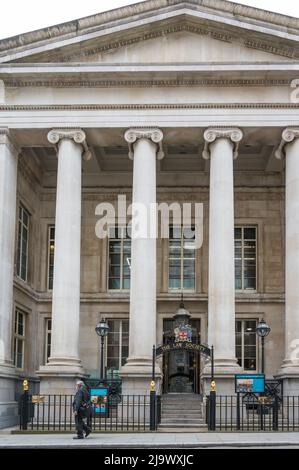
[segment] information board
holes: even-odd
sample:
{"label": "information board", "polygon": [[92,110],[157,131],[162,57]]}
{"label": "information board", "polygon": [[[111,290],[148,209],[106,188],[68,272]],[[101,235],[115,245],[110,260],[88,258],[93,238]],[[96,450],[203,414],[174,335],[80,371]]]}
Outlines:
{"label": "information board", "polygon": [[107,401],[108,393],[108,388],[91,388],[90,391],[91,402],[93,407],[93,411],[95,415],[102,415],[108,413],[108,405]]}
{"label": "information board", "polygon": [[236,374],[235,377],[235,393],[265,393],[265,374]]}

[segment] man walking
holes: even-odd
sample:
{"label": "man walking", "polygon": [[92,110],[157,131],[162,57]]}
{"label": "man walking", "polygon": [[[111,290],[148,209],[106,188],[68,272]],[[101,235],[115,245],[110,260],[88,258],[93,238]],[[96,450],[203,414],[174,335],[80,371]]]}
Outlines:
{"label": "man walking", "polygon": [[[91,432],[91,417],[92,411],[90,399],[90,395],[85,385],[82,381],[77,381],[76,386],[76,391],[73,402],[73,410],[75,417],[75,423],[77,432],[77,436],[74,437],[74,439],[83,439],[84,437],[83,431],[86,438]],[[84,422],[86,418],[86,423]]]}

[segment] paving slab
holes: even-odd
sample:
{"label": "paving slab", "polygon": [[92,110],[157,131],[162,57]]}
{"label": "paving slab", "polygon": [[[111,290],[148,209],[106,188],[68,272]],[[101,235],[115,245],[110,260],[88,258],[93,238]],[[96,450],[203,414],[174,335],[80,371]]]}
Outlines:
{"label": "paving slab", "polygon": [[165,434],[159,433],[138,433],[122,434],[116,433],[92,434],[86,439],[78,441],[73,440],[73,434],[12,434],[1,432],[0,437],[0,449],[9,448],[32,448],[36,449],[41,448],[55,449],[62,448],[90,448],[123,449],[127,448],[134,449],[142,448],[147,449],[171,448],[182,449],[187,448],[191,449],[210,448],[250,448],[270,447],[299,448],[299,433],[199,433],[169,433]]}

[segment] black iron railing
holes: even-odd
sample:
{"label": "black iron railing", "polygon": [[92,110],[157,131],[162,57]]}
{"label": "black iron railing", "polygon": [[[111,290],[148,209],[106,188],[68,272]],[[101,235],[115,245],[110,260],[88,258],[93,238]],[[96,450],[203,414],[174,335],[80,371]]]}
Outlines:
{"label": "black iron railing", "polygon": [[[20,429],[24,430],[39,431],[75,431],[75,422],[72,405],[73,401],[73,395],[43,395],[35,396],[24,393],[20,399],[19,414],[20,412]],[[92,409],[92,427],[93,431],[145,431],[150,429],[150,395],[117,395],[117,398],[113,395],[107,397],[103,410],[100,413],[93,404]]]}
{"label": "black iron railing", "polygon": [[215,429],[213,429],[210,422],[211,410],[211,402],[210,397],[207,397],[206,408],[206,422],[210,430],[223,431],[281,431],[299,431],[299,396],[270,397],[261,397],[252,394],[252,395],[239,396],[235,395],[227,396],[216,396],[215,411]]}

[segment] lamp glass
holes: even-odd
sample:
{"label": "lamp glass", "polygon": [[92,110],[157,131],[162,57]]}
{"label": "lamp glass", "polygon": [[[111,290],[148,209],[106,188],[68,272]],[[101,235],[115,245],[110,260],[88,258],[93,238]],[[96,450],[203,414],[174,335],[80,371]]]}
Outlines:
{"label": "lamp glass", "polygon": [[101,320],[99,324],[96,326],[95,330],[98,335],[102,337],[107,336],[109,332],[109,326],[106,320]]}
{"label": "lamp glass", "polygon": [[271,329],[267,323],[263,320],[261,320],[257,326],[256,328],[256,332],[260,337],[264,337],[268,336],[271,330]]}

